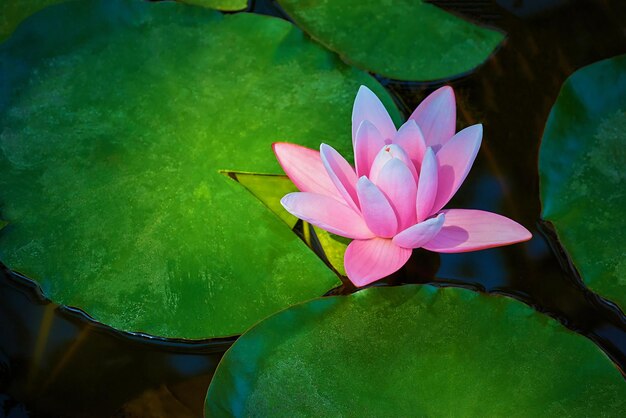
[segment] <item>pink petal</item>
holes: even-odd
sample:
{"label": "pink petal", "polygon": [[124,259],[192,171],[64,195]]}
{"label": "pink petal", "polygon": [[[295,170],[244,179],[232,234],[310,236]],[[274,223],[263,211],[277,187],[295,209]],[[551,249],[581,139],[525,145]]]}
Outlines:
{"label": "pink petal", "polygon": [[382,168],[392,159],[395,158],[401,160],[411,172],[416,182],[418,177],[416,169],[408,155],[401,147],[395,144],[391,144],[383,147],[379,152],[372,164],[368,178],[369,177],[375,184]]}
{"label": "pink petal", "polygon": [[358,287],[364,286],[389,275],[400,269],[408,260],[411,256],[412,250],[399,247],[392,243],[391,239],[373,238],[369,240],[356,240],[351,242],[347,248],[345,255],[344,262],[346,273],[349,279]]}
{"label": "pink petal", "polygon": [[436,155],[438,162],[438,189],[431,213],[437,212],[448,203],[465,179],[471,168],[480,147],[483,129],[481,124],[477,124],[466,128],[459,132],[447,143],[446,143]]}
{"label": "pink petal", "polygon": [[414,164],[417,170],[420,166],[426,149],[426,145],[420,128],[414,120],[410,120],[401,126],[393,140],[393,144],[397,145],[404,149]]}
{"label": "pink petal", "polygon": [[371,166],[376,156],[385,144],[381,134],[371,122],[364,120],[359,127],[355,136],[354,149],[354,155],[356,171],[358,177],[364,176],[368,176],[370,171]]}
{"label": "pink petal", "polygon": [[433,150],[429,147],[426,151],[423,159],[418,182],[416,202],[416,210],[417,222],[421,222],[432,214],[431,210],[437,194],[438,186],[438,164]]}
{"label": "pink petal", "polygon": [[281,203],[286,210],[297,217],[332,233],[349,238],[358,239],[366,239],[375,236],[367,227],[361,215],[342,203],[330,197],[318,194],[306,192],[297,192],[285,195],[281,200]]}
{"label": "pink petal", "polygon": [[432,218],[414,225],[397,234],[393,239],[393,243],[401,247],[411,249],[418,248],[429,242],[434,237],[440,232],[445,220],[445,215],[441,213],[434,218]]}
{"label": "pink petal", "polygon": [[356,133],[362,121],[367,120],[371,122],[378,130],[382,135],[384,139],[392,139],[396,132],[395,126],[385,107],[379,99],[370,89],[365,86],[361,86],[358,92],[354,103],[352,115],[352,136],[354,141],[356,137]]}
{"label": "pink petal", "polygon": [[383,167],[375,183],[385,195],[395,211],[398,221],[400,231],[416,223],[416,203],[417,186],[412,174],[404,162],[394,157]]}
{"label": "pink petal", "polygon": [[423,247],[428,250],[443,253],[456,253],[474,251],[511,244],[529,240],[532,236],[528,230],[514,221],[498,214],[477,210],[450,209],[442,211],[445,215],[445,221],[440,232]]}
{"label": "pink petal", "polygon": [[416,121],[422,131],[427,146],[433,147],[435,152],[450,139],[455,134],[456,124],[456,108],[454,90],[448,86],[444,86],[432,93],[421,102],[409,119]]}
{"label": "pink petal", "polygon": [[356,211],[359,212],[358,200],[356,190],[357,176],[350,164],[333,148],[326,144],[321,144],[320,153],[322,162],[331,180],[347,204]]}
{"label": "pink petal", "polygon": [[397,230],[397,220],[393,209],[387,199],[377,186],[373,184],[370,180],[363,176],[357,181],[357,191],[360,203],[362,214],[367,225],[372,232],[379,237],[390,238],[396,234]]}
{"label": "pink petal", "polygon": [[287,143],[273,143],[272,148],[281,166],[287,175],[300,191],[321,194],[343,200],[341,195],[328,175],[318,151],[295,144]]}

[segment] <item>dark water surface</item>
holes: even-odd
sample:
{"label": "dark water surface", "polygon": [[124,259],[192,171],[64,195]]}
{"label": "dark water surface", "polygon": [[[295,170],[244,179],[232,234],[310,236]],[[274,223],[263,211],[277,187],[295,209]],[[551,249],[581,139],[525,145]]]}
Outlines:
{"label": "dark water surface", "polygon": [[[507,0],[489,1],[438,1],[431,2],[449,11],[500,29],[507,33],[507,39],[485,64],[473,72],[454,79],[431,83],[381,81],[394,95],[406,117],[428,93],[444,83],[455,87],[458,104],[458,128],[479,122],[484,124],[484,140],[476,162],[466,181],[449,206],[490,210],[517,220],[531,230],[534,236],[529,243],[465,254],[440,255],[416,250],[409,264],[385,281],[390,284],[407,283],[434,283],[467,287],[514,297],[559,320],[566,326],[592,339],[611,357],[622,371],[626,371],[626,317],[617,308],[586,289],[550,225],[541,221],[537,161],[541,135],[550,110],[565,79],[577,69],[602,59],[626,53],[626,1]],[[36,286],[2,268],[0,272],[0,394],[0,415],[24,416],[111,417],[202,417],[204,396],[212,374],[223,353],[233,341],[228,339],[199,342],[170,341],[122,333],[90,321],[80,312],[45,301]],[[255,1],[249,8],[254,12],[285,17],[273,1]],[[348,284],[332,293],[349,293],[355,289]]]}

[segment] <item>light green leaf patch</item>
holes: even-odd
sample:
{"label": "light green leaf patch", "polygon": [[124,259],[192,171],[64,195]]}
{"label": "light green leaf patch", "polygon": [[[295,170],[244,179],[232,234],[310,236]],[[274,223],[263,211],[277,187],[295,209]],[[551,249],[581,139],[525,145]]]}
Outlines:
{"label": "light green leaf patch", "polygon": [[299,219],[285,210],[280,201],[286,194],[299,191],[289,178],[283,175],[273,175],[254,173],[229,172],[227,174],[240,183],[284,222],[292,229]]}
{"label": "light green leaf patch", "polygon": [[425,81],[452,77],[469,71],[482,63],[493,51],[503,39],[503,35],[496,31],[475,25],[421,0],[389,0],[382,2],[375,0],[278,0],[279,4],[295,22],[315,39],[330,49],[340,54],[348,63],[392,79]]}
{"label": "light green leaf patch", "polygon": [[596,63],[577,71],[566,81],[550,114],[541,144],[539,166],[541,184],[542,216],[554,224],[559,238],[587,285],[601,295],[618,303],[622,309],[626,309],[626,223],[623,218],[626,205],[626,146],[626,54]]}
{"label": "light green leaf patch", "polygon": [[346,65],[284,20],[245,13],[226,16],[208,9],[170,2],[155,3],[126,0],[83,0],[50,7],[24,22],[20,30],[0,47],[0,216],[12,224],[0,232],[0,260],[40,284],[45,294],[55,302],[80,308],[97,320],[122,330],[142,332],[158,336],[197,339],[238,334],[268,315],[300,301],[320,296],[341,282],[272,211],[241,185],[221,173],[225,171],[283,174],[270,148],[273,142],[288,139],[313,148],[326,141],[345,154],[351,149],[350,118],[353,99],[361,83],[375,90],[398,121],[399,114],[390,97],[372,77]]}
{"label": "light green leaf patch", "polygon": [[422,286],[373,287],[351,295],[317,299],[292,307],[261,322],[240,337],[223,358],[210,385],[205,406],[205,417],[258,416],[285,417],[415,417],[577,417],[620,416],[626,407],[626,382],[608,358],[590,341],[565,329],[555,321],[512,299],[487,296],[463,289]]}
{"label": "light green leaf patch", "polygon": [[237,11],[246,9],[248,5],[248,0],[177,0],[185,3],[213,9],[225,11]]}
{"label": "light green leaf patch", "polygon": [[[248,190],[291,228],[293,229],[299,219],[287,212],[281,204],[280,201],[286,194],[299,191],[287,176],[268,175],[255,173],[240,173],[230,172],[225,174],[227,174],[245,186]],[[303,228],[305,241],[310,247],[313,247],[311,232],[312,229],[324,255],[332,267],[342,276],[346,276],[344,265],[344,255],[350,240],[330,233],[322,229],[304,222]]]}

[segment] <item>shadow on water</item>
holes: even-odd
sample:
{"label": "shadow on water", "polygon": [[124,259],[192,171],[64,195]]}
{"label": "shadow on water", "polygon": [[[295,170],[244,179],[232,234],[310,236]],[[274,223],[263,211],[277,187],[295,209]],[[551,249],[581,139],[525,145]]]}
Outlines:
{"label": "shadow on water", "polygon": [[37,286],[3,268],[0,272],[0,368],[0,390],[6,390],[39,416],[109,417],[118,412],[123,416],[139,416],[128,411],[155,409],[158,413],[150,416],[161,416],[166,411],[177,411],[172,416],[197,416],[202,407],[209,381],[223,353],[232,343],[231,339],[196,342],[164,340],[120,332],[91,320],[82,312],[57,305],[43,299]]}
{"label": "shadow on water", "polygon": [[[596,61],[626,52],[626,1],[522,1],[437,1],[430,2],[448,11],[500,29],[507,33],[507,38],[497,52],[483,65],[473,72],[454,79],[428,83],[415,83],[380,80],[394,95],[406,117],[425,95],[442,84],[452,84],[457,94],[459,128],[479,122],[484,124],[484,141],[476,163],[464,185],[448,207],[488,209],[515,219],[530,229],[534,236],[529,243],[465,254],[439,255],[416,250],[411,260],[403,269],[386,280],[387,284],[426,283],[467,287],[481,291],[512,296],[558,319],[566,326],[592,339],[611,357],[622,370],[626,370],[626,319],[619,309],[586,289],[550,225],[541,221],[537,161],[541,135],[550,110],[565,79],[577,69]],[[90,320],[82,313],[45,301],[36,286],[2,268],[0,272],[0,389],[12,397],[0,396],[0,417],[11,408],[15,416],[26,416],[16,400],[23,403],[31,416],[110,417],[172,416],[181,417],[201,417],[205,393],[217,363],[233,340],[198,342],[170,341],[119,332]],[[250,11],[285,17],[274,2],[266,0],[251,2]],[[356,290],[348,285],[331,293],[348,293]]]}

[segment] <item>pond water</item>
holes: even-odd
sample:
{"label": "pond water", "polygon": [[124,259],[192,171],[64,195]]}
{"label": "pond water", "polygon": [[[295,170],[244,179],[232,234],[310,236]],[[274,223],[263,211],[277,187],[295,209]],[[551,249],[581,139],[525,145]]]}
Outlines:
{"label": "pond water", "polygon": [[[487,62],[471,73],[434,83],[420,83],[379,80],[392,94],[406,117],[428,93],[443,84],[453,85],[457,96],[459,128],[479,122],[484,124],[484,141],[473,169],[449,206],[490,210],[514,219],[531,229],[534,239],[525,244],[465,254],[439,255],[419,249],[405,267],[383,282],[387,284],[414,283],[434,283],[444,286],[460,286],[514,297],[557,319],[569,328],[595,341],[614,361],[622,371],[626,370],[626,319],[619,309],[585,288],[575,268],[558,241],[551,225],[541,221],[537,161],[541,136],[550,110],[565,79],[577,69],[602,59],[626,53],[626,8],[621,0],[589,2],[575,1],[432,1],[447,10],[500,29],[507,33],[507,39]],[[8,394],[0,401],[0,416],[13,410],[15,416],[151,417],[155,416],[202,417],[204,397],[213,372],[221,356],[235,339],[194,342],[165,340],[118,332],[89,320],[80,311],[58,306],[45,300],[36,286],[3,268],[0,274],[0,390]],[[272,1],[255,1],[249,8],[257,13],[286,17]],[[329,293],[345,294],[355,290],[349,283]]]}

